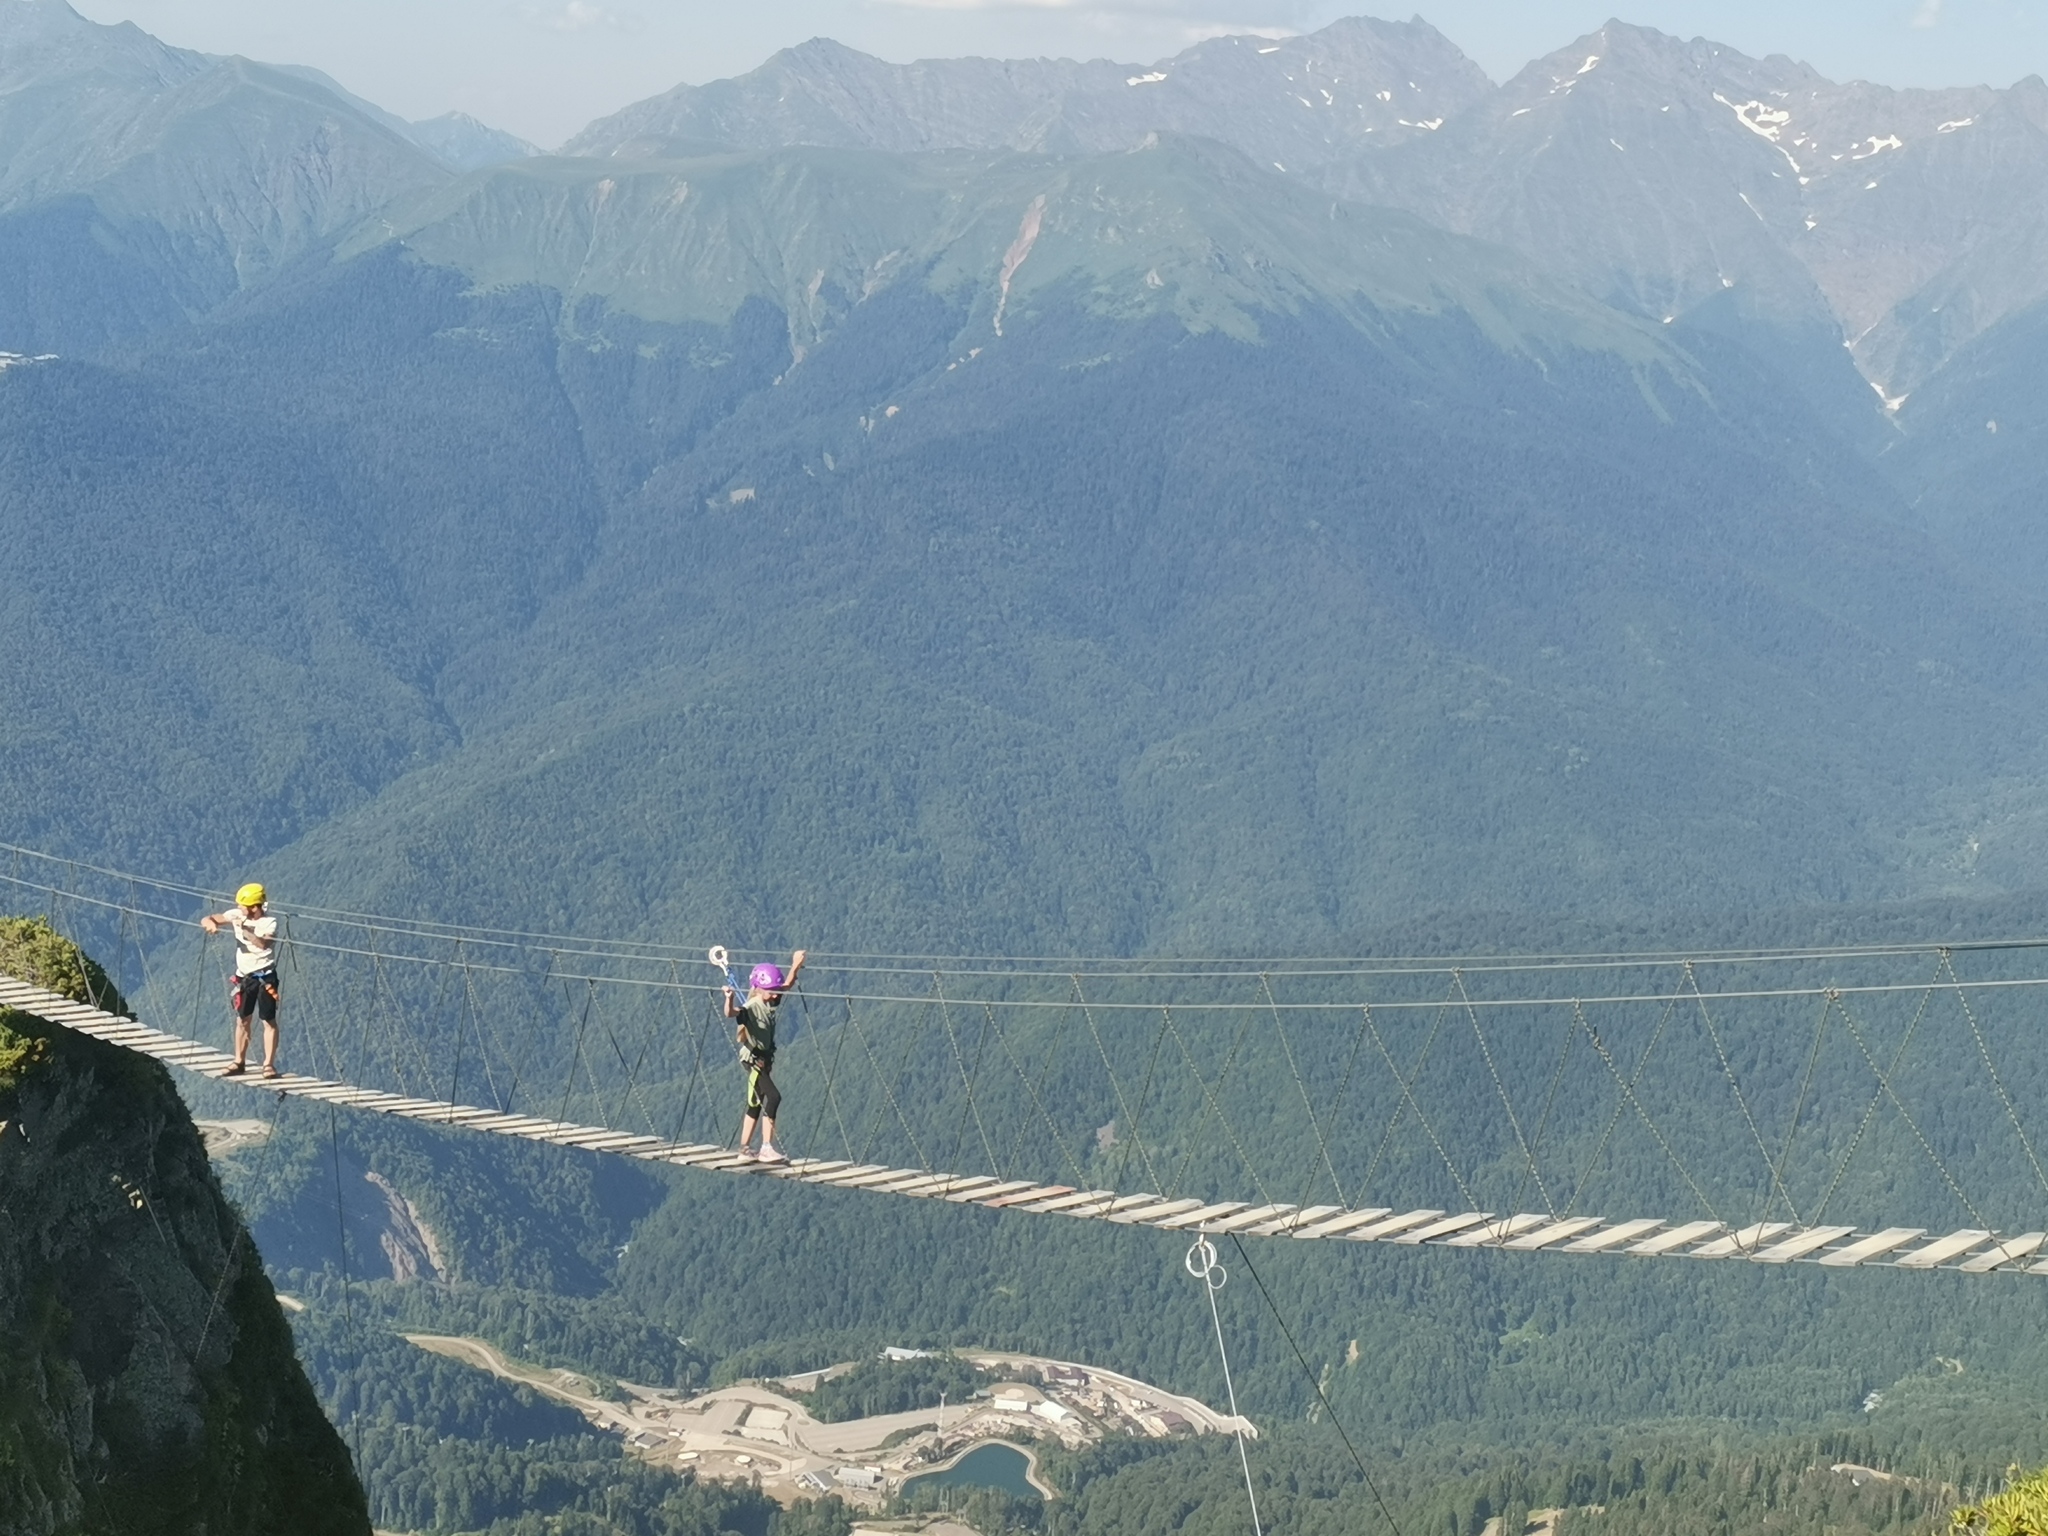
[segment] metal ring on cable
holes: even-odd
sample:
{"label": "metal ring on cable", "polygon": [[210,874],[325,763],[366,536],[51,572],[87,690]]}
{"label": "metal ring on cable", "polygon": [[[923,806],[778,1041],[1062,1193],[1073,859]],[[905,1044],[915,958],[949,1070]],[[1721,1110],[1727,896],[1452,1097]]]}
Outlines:
{"label": "metal ring on cable", "polygon": [[724,969],[729,963],[727,950],[723,945],[712,946],[708,952],[708,959],[710,963]]}
{"label": "metal ring on cable", "polygon": [[1220,1262],[1216,1249],[1205,1235],[1198,1235],[1185,1258],[1185,1266],[1190,1275],[1204,1282],[1212,1292],[1220,1290],[1227,1281],[1227,1270]]}

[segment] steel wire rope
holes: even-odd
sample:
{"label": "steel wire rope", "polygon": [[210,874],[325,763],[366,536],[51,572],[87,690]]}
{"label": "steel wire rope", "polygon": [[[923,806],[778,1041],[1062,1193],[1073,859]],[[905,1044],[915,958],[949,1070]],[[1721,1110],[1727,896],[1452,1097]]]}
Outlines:
{"label": "steel wire rope", "polygon": [[[1076,1180],[1076,1189],[1086,1185],[1086,1179],[1075,1156],[1060,1133],[1056,1122],[1046,1105],[1041,1091],[1049,1079],[1059,1043],[1072,1009],[1063,1009],[1050,1041],[1038,1084],[1034,1085],[1011,1048],[991,1007],[988,1020],[996,1026],[996,1037],[1032,1104],[1036,1108],[1054,1143]],[[1005,1178],[1014,1173],[1030,1118],[1021,1116],[1009,1149]]]}
{"label": "steel wire rope", "polygon": [[[1161,1023],[1155,1034],[1146,1075],[1139,1098],[1137,1111],[1133,1118],[1132,1131],[1134,1143],[1142,1138],[1142,1128],[1139,1122],[1148,1107],[1157,1067],[1167,1033],[1169,1018],[1167,1011],[1163,1007]],[[1123,1173],[1128,1170],[1130,1142],[1126,1144],[1111,1175],[1112,1183],[1120,1187]],[[1164,1197],[1165,1192],[1155,1170],[1150,1176],[1154,1191]]]}
{"label": "steel wire rope", "polygon": [[[678,1129],[672,1146],[683,1144],[683,1138],[688,1134],[689,1116],[702,1076],[705,1040],[722,1018],[715,1008],[708,1008],[706,1022],[694,1031],[694,1048],[692,1073],[677,1120]],[[679,1011],[687,1022],[688,994],[678,989],[676,993]]]}
{"label": "steel wire rope", "polygon": [[[1561,1215],[1569,1217],[1578,1205],[1605,1156],[1607,1148],[1629,1104],[1628,1089],[1617,1096],[1605,1129],[1581,1169],[1570,1199]],[[1679,995],[1674,993],[1667,996],[1665,1010],[1637,1062],[1630,1085],[1639,1083],[1650,1059],[1675,1013]],[[1585,1016],[1582,1005],[1575,1002],[1572,1013],[1575,1021],[1612,1075],[1614,1069],[1593,1026]]]}
{"label": "steel wire rope", "polygon": [[1237,1234],[1231,1232],[1230,1238],[1246,1271],[1254,1281],[1330,1421],[1338,1433],[1373,1497],[1382,1516],[1395,1536],[1402,1536],[1402,1532],[1376,1482],[1370,1473],[1324,1391],[1322,1386],[1250,1258],[1249,1253]]}
{"label": "steel wire rope", "polygon": [[[1258,1189],[1261,1202],[1268,1205],[1274,1204],[1270,1193],[1232,1123],[1222,1109],[1212,1086],[1195,1062],[1177,1024],[1169,1023],[1169,1028],[1184,1061],[1202,1087],[1205,1106],[1175,1177],[1176,1191],[1162,1191],[1172,1198],[1185,1183],[1193,1155],[1200,1141],[1200,1132],[1210,1113],[1214,1115],[1233,1145],[1246,1172]],[[1245,1019],[1217,1076],[1215,1086],[1220,1086],[1227,1078],[1257,1016],[1256,1011],[1247,1009]]]}
{"label": "steel wire rope", "polygon": [[[1901,941],[1884,944],[1669,950],[1498,953],[1451,956],[1426,955],[1377,957],[1371,964],[1444,973],[1456,966],[1471,974],[1494,968],[1510,970],[1612,968],[1651,965],[1709,964],[1848,959],[1956,952],[2029,950],[2048,947],[2048,936],[2012,936],[1971,941]],[[568,952],[581,944],[593,954],[622,958],[668,959],[685,953],[676,946],[646,941],[606,949],[573,935],[398,917],[295,903],[296,909],[307,918],[452,940],[461,936],[476,944],[498,940]],[[936,960],[954,975],[969,974],[963,962],[981,960],[1012,967],[988,975],[1015,976],[1014,966],[1040,964],[1051,967],[1043,974],[1064,979],[1078,963],[1131,967],[1156,968],[1162,964],[1238,968],[1225,974],[1247,980],[1273,967],[1245,955],[1156,957],[1056,955],[1038,956],[957,955],[816,951],[816,960],[888,959],[904,962],[891,969],[924,974]],[[24,857],[179,896],[214,899],[222,893],[194,884],[168,881],[0,841],[14,861],[15,875],[0,874],[0,880],[43,890],[51,888],[19,874]],[[1289,966],[1329,963],[1343,967],[1336,975],[1363,974],[1358,956],[1295,956],[1288,959]],[[1186,974],[1215,977],[1214,969]]]}
{"label": "steel wire rope", "polygon": [[[638,1084],[653,1040],[652,1020],[644,1036],[639,1054],[627,1070],[626,1085],[619,1096],[617,1109],[613,1111],[607,1123],[623,1121],[626,1103],[629,1098],[637,1103],[652,1135],[659,1139],[660,1131],[651,1110]],[[621,1066],[628,1067],[624,1053],[608,1020],[603,1020],[603,1027]]]}
{"label": "steel wire rope", "polygon": [[[1401,1075],[1379,1032],[1377,1024],[1369,1022],[1369,1030],[1389,1069],[1401,1086],[1403,1101],[1421,1126],[1456,1185],[1469,1210],[1478,1211],[1479,1205],[1466,1181],[1445,1149],[1432,1124],[1414,1096],[1412,1083]],[[1433,1026],[1429,1042],[1425,1047],[1424,1058],[1437,1035],[1437,1027]],[[1449,1007],[1448,998],[1438,1017],[1438,1024]],[[1414,1076],[1418,1081],[1423,1065],[1419,1061]]]}
{"label": "steel wire rope", "polygon": [[412,1046],[413,1065],[428,1094],[432,1093],[434,1074],[421,1045],[407,1030],[403,1021],[404,1009],[391,985],[381,955],[377,952],[373,930],[371,961],[371,987],[372,1013],[389,1048],[389,1066],[403,1093],[411,1097],[419,1097],[406,1070],[406,1046]]}
{"label": "steel wire rope", "polygon": [[1244,1432],[1245,1421],[1239,1413],[1216,1297],[1228,1278],[1214,1247],[1205,1233],[1196,1237],[1184,1260],[1185,1270],[1201,1283],[1211,1311],[1233,1424],[1233,1431],[1240,1457],[1255,1536],[1263,1536]]}
{"label": "steel wire rope", "polygon": [[319,1051],[324,1048],[332,1082],[349,1083],[352,1075],[345,1066],[335,1042],[320,1025],[320,1005],[315,1001],[321,992],[306,982],[307,969],[301,962],[297,948],[290,941],[290,916],[280,918],[280,944],[283,964],[289,968],[292,977],[296,1011],[303,1014],[308,1042],[308,1057],[317,1062]]}
{"label": "steel wire rope", "polygon": [[[2039,1182],[2048,1192],[2048,1176],[2021,1121],[2011,1096],[2007,1090],[1993,1060],[1978,1020],[1967,999],[1958,988],[1956,995],[1976,1042],[1982,1060]],[[1942,963],[1953,982],[1959,981],[1949,956],[1944,952]]]}
{"label": "steel wire rope", "polygon": [[492,1106],[500,1113],[505,1113],[505,1106],[498,1088],[491,1058],[491,1043],[486,1034],[482,1004],[477,994],[474,977],[465,961],[463,965],[464,1006],[477,1041],[478,1060],[485,1076]]}
{"label": "steel wire rope", "polygon": [[1339,1204],[1343,1203],[1342,1187],[1330,1157],[1327,1139],[1319,1119],[1314,1110],[1305,1080],[1286,1034],[1268,974],[1261,973],[1259,980],[1277,1037],[1301,1098],[1310,1128],[1316,1139],[1319,1158],[1330,1180]]}
{"label": "steel wire rope", "polygon": [[1908,1109],[1892,1085],[1890,1075],[1880,1067],[1867,1045],[1852,1013],[1844,1006],[1841,1010],[1844,1022],[1879,1082],[1882,1090],[1958,1201],[1978,1226],[1988,1229],[1989,1224],[1970,1199]]}
{"label": "steel wire rope", "polygon": [[836,1082],[852,1017],[851,1001],[847,1000],[847,1021],[837,1029],[833,1053],[825,1074],[824,1087],[827,1104],[839,1129],[845,1160],[849,1163],[855,1162],[849,1131],[837,1099]]}
{"label": "steel wire rope", "polygon": [[511,1076],[506,1095],[505,1112],[513,1112],[520,1084],[537,1048],[541,1021],[546,1019],[551,996],[551,983],[554,978],[555,956],[551,953],[538,978],[530,970],[518,973],[530,984],[525,988],[527,1005],[539,1016],[526,1031],[518,1055],[510,1062]]}
{"label": "steel wire rope", "polygon": [[[1669,994],[1645,993],[1578,994],[1473,998],[1478,1009],[1621,1005],[1664,1002]],[[1753,956],[1694,954],[1695,967],[1715,961],[1757,963],[1762,960],[1811,960],[1846,954],[1856,957],[1937,954],[1940,947],[1932,944],[1876,949]],[[1819,997],[1830,988],[1818,985],[1701,990],[1700,996],[1712,1002]],[[383,960],[384,964],[450,965],[447,959],[300,939],[299,944],[309,950]],[[2048,975],[1960,982],[1961,990],[1975,993],[2048,988]],[[664,989],[672,984],[659,978],[557,971],[558,979]],[[1064,1006],[1052,999],[955,997],[961,1005],[1019,1009],[1043,1009]],[[1381,974],[1446,977],[1454,967],[1476,975],[1477,967],[1446,964],[1387,973],[1348,969],[1324,974],[1352,978]],[[1842,996],[1875,996],[1920,990],[1920,983],[1880,983],[1831,987]],[[1954,943],[1947,947],[1959,953],[2048,947],[2048,940]],[[900,994],[835,992],[868,1003],[918,1005],[927,998]],[[1640,968],[1652,964],[1675,968],[1682,962],[1636,956],[1603,963],[1603,968]],[[1183,1012],[1228,1011],[1246,1006],[1240,1002],[1182,1002],[1171,1005]],[[1359,1005],[1349,1000],[1290,1004],[1295,1011],[1346,1011]],[[1148,1012],[1160,1003],[1147,1001],[1095,1003],[1104,1010]],[[1374,1005],[1381,1011],[1422,1009],[1438,1005],[1426,1002],[1384,999]],[[487,966],[473,963],[471,969],[509,975],[531,975],[529,966]],[[72,901],[114,910],[121,904],[97,898],[71,896]],[[1065,981],[1070,973],[1046,971],[1034,979]],[[1015,972],[986,973],[1009,980],[1035,978]],[[192,926],[189,920],[151,913],[158,920]],[[1237,979],[1255,979],[1259,971],[1247,968]],[[22,881],[29,888],[47,891],[55,888]],[[1205,973],[1184,973],[1198,979],[1218,979]],[[685,982],[696,990],[715,990]],[[1526,971],[1527,965],[1503,968]]]}
{"label": "steel wire rope", "polygon": [[[1764,1206],[1756,1213],[1756,1221],[1759,1225],[1768,1220],[1777,1192],[1785,1190],[1784,1173],[1788,1165],[1807,1096],[1810,1091],[1825,1038],[1828,1022],[1834,1007],[1832,1000],[1825,1000],[1817,1020],[1814,1039],[1788,1121],[1785,1138],[1772,1173],[1772,1190],[1767,1193]],[[1788,1196],[1787,1207],[1795,1223],[1800,1219]]]}
{"label": "steel wire rope", "polygon": [[[1568,1024],[1546,1095],[1543,1112],[1539,1118],[1532,1141],[1533,1146],[1540,1147],[1552,1113],[1570,1055],[1578,1033],[1579,1021],[1574,1016]],[[1528,1187],[1527,1175],[1518,1186],[1511,1205],[1518,1209],[1522,1203]]]}
{"label": "steel wire rope", "polygon": [[1621,1075],[1598,1032],[1588,1026],[1588,1039],[1613,1077],[1627,1103],[1634,1108],[1638,1116],[1709,1215],[1718,1222],[1722,1221],[1720,1214],[1649,1113],[1636,1090],[1655,1042],[1646,1049],[1633,1080],[1625,1080]]}
{"label": "steel wire rope", "polygon": [[1418,1082],[1439,1035],[1448,1007],[1447,1003],[1437,1011],[1412,1071],[1404,1075],[1395,1063],[1372,1017],[1372,1004],[1361,1004],[1361,1028],[1369,1033],[1401,1092],[1365,1173],[1354,1189],[1354,1193],[1370,1188],[1378,1169],[1392,1145],[1394,1136],[1409,1107],[1414,1083]]}
{"label": "steel wire rope", "polygon": [[[1740,1083],[1711,1012],[1700,992],[1689,961],[1683,971],[1683,984],[1689,987],[1714,1048],[1718,1059],[1768,1174],[1775,1177],[1774,1164],[1758,1123]],[[1789,1192],[1779,1185],[1774,1193],[1783,1197],[1796,1225],[1799,1221],[1796,1205]]]}
{"label": "steel wire rope", "polygon": [[[878,1102],[860,1153],[856,1161],[866,1163],[884,1124],[884,1108],[893,1113],[909,1141],[921,1167],[928,1167],[914,1132],[896,1099],[892,1077],[885,1076],[879,1059],[862,1026],[855,1022],[855,1028],[878,1086],[883,1090],[883,1100]],[[849,1020],[855,1019],[849,1008]]]}
{"label": "steel wire rope", "polygon": [[[938,988],[935,973],[932,991],[914,1016],[915,1021],[906,1035],[898,1066],[885,1087],[889,1107],[894,1111],[921,1169],[930,1172],[932,1165],[908,1116],[901,1107],[905,1094],[898,1091],[906,1088],[914,1065],[918,1061],[922,1037],[928,1026]],[[869,1147],[882,1122],[878,1116],[870,1137]],[[864,1146],[863,1162],[867,1150]]]}
{"label": "steel wire rope", "polygon": [[1454,971],[1453,980],[1497,1095],[1500,1100],[1528,1168],[1529,1175],[1534,1179],[1547,1213],[1556,1216],[1555,1207],[1505,1086],[1496,1065],[1489,1041],[1480,1025],[1461,971]]}
{"label": "steel wire rope", "polygon": [[941,1017],[963,1083],[965,1103],[956,1126],[952,1151],[948,1155],[947,1162],[957,1165],[968,1119],[971,1114],[990,1166],[995,1165],[995,1156],[974,1095],[974,1090],[986,1044],[986,1026],[979,1037],[973,1068],[970,1072],[954,1026],[940,973],[934,971],[934,987],[938,994]]}
{"label": "steel wire rope", "polygon": [[594,998],[594,983],[586,982],[584,1003],[573,1040],[571,1057],[568,1068],[560,1111],[556,1117],[557,1123],[568,1123],[568,1108],[574,1089],[574,1079],[577,1066],[582,1060],[582,1038],[587,1027]]}
{"label": "steel wire rope", "polygon": [[[1845,1178],[1847,1171],[1885,1097],[1881,1086],[1872,1096],[1847,1147],[1836,1165],[1830,1184],[1812,1218],[1815,1223],[1820,1222]],[[1915,1037],[1930,1004],[1939,978],[1939,971],[1924,989],[1920,1004],[1893,1055],[1892,1070],[1896,1070],[1911,1042]],[[1840,1008],[1839,997],[1831,993],[1828,998],[1829,1008]]]}
{"label": "steel wire rope", "polygon": [[[1358,1056],[1362,1049],[1365,1036],[1365,1018],[1369,1015],[1363,1007],[1360,1027],[1355,1031],[1351,1048],[1337,1094],[1331,1105],[1326,1119],[1333,1127],[1336,1123],[1348,1098]],[[1315,1176],[1312,1170],[1304,1184],[1301,1197],[1296,1203],[1297,1209],[1307,1209],[1309,1195],[1312,1191]],[[1336,1197],[1339,1207],[1348,1207],[1349,1199],[1338,1182],[1336,1189]],[[1332,1169],[1333,1182],[1336,1177]]]}
{"label": "steel wire rope", "polygon": [[1159,1181],[1150,1151],[1140,1139],[1135,1119],[1131,1114],[1121,1083],[1111,1063],[1099,1028],[1096,1024],[1078,975],[1073,978],[1074,997],[1079,1002],[1083,1016],[1095,1044],[1119,1111],[1130,1125],[1149,1179],[1156,1188]]}

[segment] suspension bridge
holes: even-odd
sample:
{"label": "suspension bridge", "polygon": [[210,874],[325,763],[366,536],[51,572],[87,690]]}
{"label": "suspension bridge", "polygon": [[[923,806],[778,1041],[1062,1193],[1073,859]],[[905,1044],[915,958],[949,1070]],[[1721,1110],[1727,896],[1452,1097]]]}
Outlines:
{"label": "suspension bridge", "polygon": [[2048,1182],[2027,1115],[2048,1099],[2048,1053],[2036,1024],[2048,979],[2048,940],[1649,954],[1250,961],[811,955],[803,986],[784,1006],[784,1139],[837,1152],[766,1166],[741,1157],[727,1138],[740,1110],[720,974],[695,947],[601,941],[288,906],[281,968],[286,1054],[320,1070],[229,1078],[221,951],[196,929],[222,895],[8,848],[8,883],[100,959],[136,1005],[134,1018],[0,972],[0,1005],[251,1092],[705,1172],[1195,1234],[1565,1255],[1714,1260],[1987,1275],[2048,1275]]}

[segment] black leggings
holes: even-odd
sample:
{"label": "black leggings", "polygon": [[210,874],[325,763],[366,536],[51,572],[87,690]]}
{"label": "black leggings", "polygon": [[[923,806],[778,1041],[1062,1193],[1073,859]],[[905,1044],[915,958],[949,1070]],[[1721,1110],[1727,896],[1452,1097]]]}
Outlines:
{"label": "black leggings", "polygon": [[766,1061],[758,1061],[750,1071],[746,1112],[770,1121],[777,1117],[781,1101],[781,1095],[771,1076],[772,1064]]}

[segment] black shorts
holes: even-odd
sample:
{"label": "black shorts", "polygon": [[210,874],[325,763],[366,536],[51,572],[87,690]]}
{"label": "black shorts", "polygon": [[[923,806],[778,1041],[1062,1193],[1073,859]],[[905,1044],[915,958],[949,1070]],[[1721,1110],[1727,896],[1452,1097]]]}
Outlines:
{"label": "black shorts", "polygon": [[231,1004],[235,1015],[242,1020],[248,1020],[252,1014],[266,1024],[275,1025],[278,1015],[279,985],[277,971],[271,970],[246,976],[235,976],[232,981]]}

